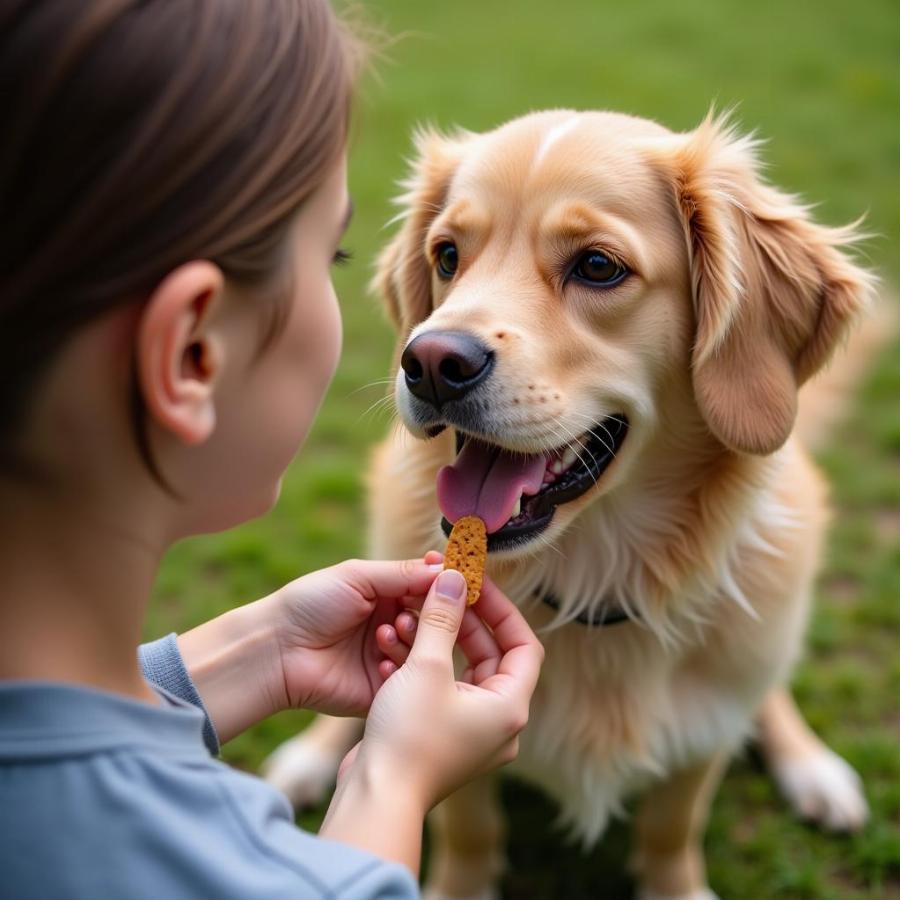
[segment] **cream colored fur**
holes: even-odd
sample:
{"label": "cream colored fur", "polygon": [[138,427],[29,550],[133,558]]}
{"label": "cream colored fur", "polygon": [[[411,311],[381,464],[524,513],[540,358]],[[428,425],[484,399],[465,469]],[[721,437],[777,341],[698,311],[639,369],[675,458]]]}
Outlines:
{"label": "cream colored fur", "polygon": [[[485,403],[493,441],[531,453],[570,442],[603,416],[625,411],[632,426],[618,457],[587,495],[559,508],[547,532],[521,551],[489,557],[489,573],[522,608],[546,645],[546,660],[514,769],[555,796],[570,827],[589,846],[638,790],[668,791],[673,812],[670,834],[656,824],[638,830],[637,866],[645,896],[707,896],[700,849],[705,808],[725,758],[750,735],[757,710],[766,709],[764,746],[776,771],[788,759],[829,753],[802,724],[789,728],[793,707],[783,688],[801,652],[827,516],[826,489],[794,429],[799,387],[826,363],[865,305],[873,281],[842,250],[854,234],[815,226],[799,203],[765,184],[759,176],[754,143],[712,117],[691,134],[674,134],[651,122],[613,114],[562,111],[529,115],[486,135],[423,133],[403,203],[403,225],[381,258],[377,283],[400,333],[399,351],[412,336],[434,328],[469,330],[496,350],[497,362]],[[370,551],[375,558],[414,557],[444,545],[435,493],[436,472],[455,456],[452,432],[424,441],[399,372],[395,393],[401,421],[376,454],[370,475]],[[435,895],[474,897],[490,889],[497,876],[498,835],[485,837],[483,851],[452,849],[462,820],[451,799],[436,821],[437,852],[444,859]],[[581,249],[598,245],[614,254],[636,274],[608,293],[564,282],[558,267]],[[858,827],[866,816],[861,793],[848,774],[833,791],[817,783],[794,802],[799,810],[815,790],[845,797],[840,827]],[[573,621],[613,597],[635,614],[633,623],[591,629]],[[459,247],[461,270],[449,285],[436,277],[430,261],[436,242],[452,238]],[[354,726],[334,725],[334,746],[353,743]],[[563,601],[556,613],[536,599],[546,589]],[[764,708],[767,695],[784,699]]]}

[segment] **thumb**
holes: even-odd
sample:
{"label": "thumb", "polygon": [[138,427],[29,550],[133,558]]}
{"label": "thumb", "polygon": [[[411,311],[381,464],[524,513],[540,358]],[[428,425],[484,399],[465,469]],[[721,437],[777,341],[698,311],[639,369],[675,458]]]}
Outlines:
{"label": "thumb", "polygon": [[455,570],[449,569],[440,573],[433,583],[421,609],[415,638],[410,654],[410,658],[427,658],[445,660],[452,668],[452,653],[466,606],[467,584],[462,574]]}

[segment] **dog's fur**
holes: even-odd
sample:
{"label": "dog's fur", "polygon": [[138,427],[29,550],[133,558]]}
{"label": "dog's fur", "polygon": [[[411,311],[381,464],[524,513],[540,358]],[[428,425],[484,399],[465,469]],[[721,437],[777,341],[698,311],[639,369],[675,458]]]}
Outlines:
{"label": "dog's fur", "polygon": [[[533,452],[564,446],[606,415],[627,413],[630,431],[615,461],[587,494],[558,508],[547,531],[521,550],[490,557],[490,575],[519,603],[546,645],[546,660],[515,769],[556,797],[570,825],[588,844],[597,840],[626,797],[643,789],[648,798],[636,816],[635,865],[644,897],[700,898],[708,894],[700,846],[707,805],[728,757],[746,739],[756,716],[763,745],[782,787],[800,812],[835,828],[858,828],[867,814],[855,773],[810,733],[783,688],[800,653],[827,518],[824,485],[794,430],[800,386],[825,365],[865,305],[874,280],[846,255],[855,231],[816,226],[800,204],[761,180],[755,142],[712,115],[690,134],[675,134],[652,122],[613,113],[534,113],[484,135],[422,133],[403,205],[403,226],[381,256],[376,282],[399,332],[398,352],[411,338],[433,329],[467,331],[491,347],[497,360],[479,405],[480,434],[513,450]],[[371,554],[380,558],[415,557],[443,544],[435,493],[436,472],[455,456],[452,429],[426,441],[399,370],[396,402],[404,424],[379,448],[371,475]],[[502,823],[485,786],[473,785],[448,800],[435,819],[434,895],[488,897],[500,869]],[[297,795],[312,773],[296,752],[324,762],[323,780],[333,773],[334,757],[353,740],[352,726],[321,719],[306,735],[300,751],[283,749],[269,768],[273,780]],[[613,289],[591,288],[566,278],[567,268],[583,250],[600,247],[634,273]],[[632,613],[633,622],[589,628],[573,620],[612,599]],[[449,238],[459,247],[460,269],[449,282],[434,274],[434,247]],[[548,589],[562,602],[555,612],[534,597]]]}

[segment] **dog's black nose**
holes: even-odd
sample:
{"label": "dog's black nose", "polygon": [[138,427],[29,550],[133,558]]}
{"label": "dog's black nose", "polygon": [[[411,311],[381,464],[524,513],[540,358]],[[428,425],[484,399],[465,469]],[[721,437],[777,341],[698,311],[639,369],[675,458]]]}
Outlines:
{"label": "dog's black nose", "polygon": [[413,395],[437,407],[447,401],[459,399],[485,380],[493,365],[494,353],[474,336],[464,332],[442,331],[433,331],[421,334],[408,344],[401,357],[401,365],[405,373],[406,384]]}

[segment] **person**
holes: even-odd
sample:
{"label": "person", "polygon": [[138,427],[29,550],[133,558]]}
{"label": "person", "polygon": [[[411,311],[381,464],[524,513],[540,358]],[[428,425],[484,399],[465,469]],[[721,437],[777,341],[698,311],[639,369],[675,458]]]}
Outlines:
{"label": "person", "polygon": [[[328,270],[347,222],[346,145],[358,44],[324,0],[8,0],[0,8],[0,71],[7,126],[0,158],[0,864],[4,898],[202,898],[414,897],[426,810],[462,783],[513,758],[542,660],[541,646],[512,603],[489,582],[475,608],[465,609],[463,576],[442,569],[438,553],[412,561],[350,561],[307,575],[265,597],[184,633],[137,648],[154,579],[167,547],[189,535],[226,529],[267,511],[277,499],[283,473],[307,432],[339,358],[340,320]],[[285,797],[258,779],[223,765],[208,752],[272,712],[301,706],[336,714],[368,714],[364,737],[345,760],[319,836],[296,829]],[[462,679],[453,676],[454,645],[469,659]]]}

